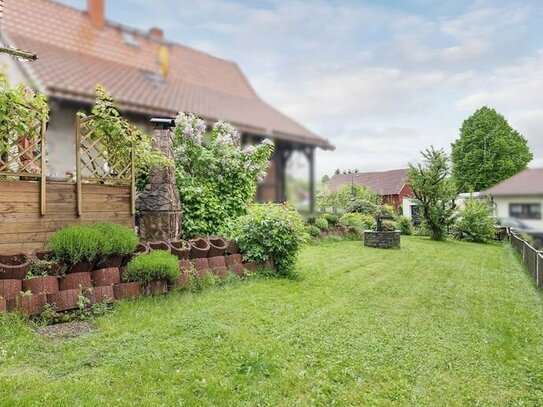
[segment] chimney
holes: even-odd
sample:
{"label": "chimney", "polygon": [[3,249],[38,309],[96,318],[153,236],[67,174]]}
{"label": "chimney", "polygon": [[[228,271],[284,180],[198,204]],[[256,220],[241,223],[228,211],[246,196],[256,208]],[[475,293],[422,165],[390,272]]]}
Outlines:
{"label": "chimney", "polygon": [[164,32],[162,29],[155,27],[154,27],[149,30],[149,35],[152,39],[156,39],[160,40],[164,38]]}
{"label": "chimney", "polygon": [[105,0],[87,0],[87,7],[89,16],[93,26],[99,29],[103,29],[105,25]]}

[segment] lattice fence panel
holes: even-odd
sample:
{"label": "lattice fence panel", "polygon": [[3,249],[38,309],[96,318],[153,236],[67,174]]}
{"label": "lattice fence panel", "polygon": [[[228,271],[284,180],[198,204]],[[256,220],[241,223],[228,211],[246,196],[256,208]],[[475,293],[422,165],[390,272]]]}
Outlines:
{"label": "lattice fence panel", "polygon": [[44,172],[45,162],[45,122],[36,121],[28,126],[28,130],[23,134],[14,130],[6,134],[0,134],[0,176],[32,177],[36,178],[40,178]]}

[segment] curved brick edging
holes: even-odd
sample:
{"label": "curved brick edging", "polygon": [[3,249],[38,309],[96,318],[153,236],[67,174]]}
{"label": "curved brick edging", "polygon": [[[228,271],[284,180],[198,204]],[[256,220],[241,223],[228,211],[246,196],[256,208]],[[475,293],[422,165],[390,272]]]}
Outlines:
{"label": "curved brick edging", "polygon": [[364,246],[368,247],[377,248],[392,248],[399,249],[401,241],[400,231],[378,231],[366,230],[364,233]]}

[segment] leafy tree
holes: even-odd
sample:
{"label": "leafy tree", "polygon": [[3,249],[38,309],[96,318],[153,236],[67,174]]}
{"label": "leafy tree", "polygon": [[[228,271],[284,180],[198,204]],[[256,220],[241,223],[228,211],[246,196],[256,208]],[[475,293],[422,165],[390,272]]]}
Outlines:
{"label": "leafy tree", "polygon": [[453,175],[461,191],[480,191],[492,186],[514,175],[525,168],[534,156],[529,150],[526,139],[509,125],[505,117],[494,110],[485,106],[476,111],[473,115],[464,121],[460,130],[460,138],[452,144],[452,151]]}
{"label": "leafy tree", "polygon": [[408,181],[414,193],[416,200],[420,206],[425,225],[430,231],[431,238],[434,240],[443,240],[446,235],[448,226],[452,225],[454,211],[456,207],[455,202],[455,198],[457,194],[455,184],[450,175],[448,158],[443,150],[437,150],[432,147],[420,153],[423,155],[423,163],[416,166],[409,164],[408,177]]}
{"label": "leafy tree", "polygon": [[329,182],[330,178],[329,176],[325,174],[321,179],[321,184],[327,184]]}
{"label": "leafy tree", "polygon": [[459,214],[459,218],[452,227],[452,234],[456,239],[475,242],[487,242],[493,240],[496,232],[495,227],[495,221],[489,212],[488,200],[477,200],[470,197],[462,209]]}
{"label": "leafy tree", "polygon": [[340,207],[343,211],[353,200],[365,200],[371,202],[375,204],[380,204],[381,200],[380,196],[375,193],[369,188],[363,185],[351,185],[347,184],[338,189],[338,199]]}

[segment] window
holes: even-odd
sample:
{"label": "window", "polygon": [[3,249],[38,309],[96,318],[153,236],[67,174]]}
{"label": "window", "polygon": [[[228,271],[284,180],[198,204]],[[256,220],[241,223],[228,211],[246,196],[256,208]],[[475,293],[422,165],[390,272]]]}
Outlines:
{"label": "window", "polygon": [[509,212],[511,217],[522,219],[541,219],[542,215],[541,204],[539,203],[511,203],[509,206]]}

